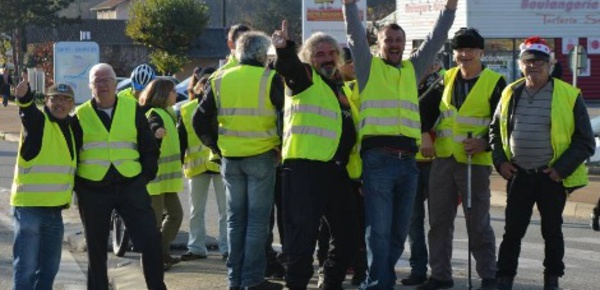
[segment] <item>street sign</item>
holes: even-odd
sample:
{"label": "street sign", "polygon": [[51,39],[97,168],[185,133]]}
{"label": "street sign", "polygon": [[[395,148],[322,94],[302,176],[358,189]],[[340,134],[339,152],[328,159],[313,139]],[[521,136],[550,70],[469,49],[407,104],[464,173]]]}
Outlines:
{"label": "street sign", "polygon": [[91,99],[91,90],[89,87],[89,72],[92,66],[99,63],[99,55],[100,51],[97,43],[89,41],[82,41],[78,42],[58,42],[54,44],[54,83],[65,83],[70,85],[75,91],[75,102],[79,104]]}
{"label": "street sign", "polygon": [[587,53],[585,49],[582,45],[578,45],[574,47],[569,51],[568,55],[568,59],[569,67],[575,75],[575,71],[576,69],[578,75],[582,73],[582,72],[586,70],[588,61]]}
{"label": "street sign", "polygon": [[584,72],[586,72],[588,61],[587,53],[585,49],[582,45],[577,45],[572,48],[569,52],[568,59],[569,67],[571,69],[573,76],[572,86],[577,87],[577,77],[581,75]]}

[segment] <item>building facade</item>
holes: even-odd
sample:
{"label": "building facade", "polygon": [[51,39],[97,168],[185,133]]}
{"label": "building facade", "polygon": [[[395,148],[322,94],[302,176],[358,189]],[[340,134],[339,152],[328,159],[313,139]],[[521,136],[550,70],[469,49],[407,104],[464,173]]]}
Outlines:
{"label": "building facade", "polygon": [[[600,99],[600,0],[506,0],[500,1],[482,0],[459,1],[455,22],[449,34],[449,39],[460,27],[472,27],[477,29],[486,40],[483,62],[488,67],[504,75],[509,82],[519,78],[520,74],[517,63],[520,43],[527,37],[535,35],[546,38],[563,70],[562,79],[571,83],[573,78],[568,59],[569,50],[577,45],[581,45],[586,49],[589,59],[586,68],[577,79],[577,85],[582,91],[585,99]],[[444,7],[446,0],[397,0],[396,20],[407,32],[407,44],[406,53],[421,42],[431,30],[440,11]],[[447,47],[445,54],[451,64],[451,52]]]}

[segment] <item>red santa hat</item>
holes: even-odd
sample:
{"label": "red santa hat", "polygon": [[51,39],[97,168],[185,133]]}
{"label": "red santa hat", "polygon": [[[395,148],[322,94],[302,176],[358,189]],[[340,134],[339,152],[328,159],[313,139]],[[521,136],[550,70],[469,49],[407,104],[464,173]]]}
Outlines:
{"label": "red santa hat", "polygon": [[550,57],[551,51],[545,39],[541,38],[538,36],[528,37],[519,47],[520,49],[520,60],[543,59],[549,59]]}

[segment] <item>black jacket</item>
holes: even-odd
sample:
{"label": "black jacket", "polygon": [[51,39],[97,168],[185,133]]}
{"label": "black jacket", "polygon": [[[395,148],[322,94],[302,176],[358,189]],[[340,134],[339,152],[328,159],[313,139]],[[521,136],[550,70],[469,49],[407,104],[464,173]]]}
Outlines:
{"label": "black jacket", "polygon": [[[577,168],[581,164],[587,159],[594,154],[595,148],[595,142],[586,106],[581,95],[579,95],[575,103],[573,110],[573,114],[575,130],[571,138],[571,143],[567,150],[557,159],[553,166],[559,175],[564,178],[570,176]],[[500,125],[500,110],[501,105],[499,105],[490,124],[490,144],[493,150],[492,155],[494,165],[497,171],[499,171],[501,164],[505,162],[510,162],[505,155],[501,138]],[[526,83],[524,81],[508,89],[513,89],[513,96],[510,101],[508,111],[508,135],[510,136],[514,127],[513,118],[514,112]],[[554,82],[554,78],[550,81]]]}

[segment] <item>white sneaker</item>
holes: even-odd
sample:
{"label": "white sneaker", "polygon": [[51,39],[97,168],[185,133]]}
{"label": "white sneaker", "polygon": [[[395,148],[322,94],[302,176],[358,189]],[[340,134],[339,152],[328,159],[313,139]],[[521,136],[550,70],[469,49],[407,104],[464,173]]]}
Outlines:
{"label": "white sneaker", "polygon": [[318,271],[318,279],[317,286],[319,289],[323,288],[324,280],[324,276],[323,269],[321,266]]}

